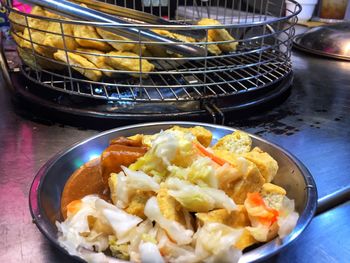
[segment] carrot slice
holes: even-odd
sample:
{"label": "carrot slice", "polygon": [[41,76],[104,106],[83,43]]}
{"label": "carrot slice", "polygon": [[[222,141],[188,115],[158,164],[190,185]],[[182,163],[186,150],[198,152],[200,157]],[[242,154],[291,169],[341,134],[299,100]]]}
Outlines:
{"label": "carrot slice", "polygon": [[259,192],[256,192],[252,193],[248,193],[247,195],[247,199],[252,205],[256,206],[260,206],[269,213],[267,215],[263,217],[259,217],[259,221],[264,224],[267,225],[271,225],[275,222],[276,222],[279,215],[279,213],[276,209],[270,208],[272,207],[267,206]]}
{"label": "carrot slice", "polygon": [[82,206],[82,202],[79,198],[79,200],[75,200],[70,202],[67,206],[67,214],[70,213],[68,214],[73,214],[77,213],[81,208]]}
{"label": "carrot slice", "polygon": [[219,157],[208,151],[207,151],[205,147],[198,143],[194,142],[194,145],[203,155],[208,157],[215,162],[221,166],[222,166],[226,163],[228,163],[227,161]]}

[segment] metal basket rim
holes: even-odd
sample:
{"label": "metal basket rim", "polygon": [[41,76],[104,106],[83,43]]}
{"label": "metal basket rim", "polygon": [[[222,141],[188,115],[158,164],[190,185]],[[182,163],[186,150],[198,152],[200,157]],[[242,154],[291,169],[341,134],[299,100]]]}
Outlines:
{"label": "metal basket rim", "polygon": [[[232,23],[220,25],[204,25],[206,26],[199,25],[181,24],[177,25],[145,24],[123,24],[100,22],[87,21],[75,20],[67,20],[56,18],[45,17],[27,13],[22,12],[11,7],[7,5],[4,6],[11,12],[17,13],[17,14],[38,19],[65,24],[70,24],[103,27],[107,27],[121,28],[130,27],[139,28],[140,30],[149,28],[154,29],[180,30],[194,30],[225,29],[255,27],[286,21],[296,16],[301,12],[302,8],[298,2],[294,0],[286,0],[286,2],[290,2],[295,4],[295,12],[292,13],[286,16],[279,17],[275,17],[275,19],[268,19],[261,21],[256,21],[248,23]],[[267,15],[260,15],[263,16]]]}

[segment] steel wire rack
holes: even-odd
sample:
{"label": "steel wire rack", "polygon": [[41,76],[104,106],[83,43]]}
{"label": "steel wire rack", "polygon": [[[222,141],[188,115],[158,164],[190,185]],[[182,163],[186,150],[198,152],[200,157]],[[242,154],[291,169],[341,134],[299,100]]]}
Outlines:
{"label": "steel wire rack", "polygon": [[[213,1],[192,0],[135,1],[101,1],[100,3],[118,6],[149,13],[176,24],[149,24],[136,19],[123,18],[133,24],[124,25],[73,20],[39,8],[37,13],[24,13],[13,8],[10,1],[7,6],[10,15],[11,33],[16,42],[18,52],[22,62],[20,69],[21,73],[34,84],[61,94],[96,100],[101,104],[123,103],[123,109],[114,106],[113,112],[118,114],[132,111],[136,116],[161,113],[159,107],[154,107],[151,103],[162,103],[166,109],[167,103],[171,103],[174,114],[190,114],[199,110],[210,114],[228,111],[234,107],[242,107],[235,104],[236,98],[242,94],[247,97],[244,101],[238,100],[238,104],[250,105],[264,98],[263,92],[271,96],[271,91],[279,92],[275,85],[283,88],[291,82],[282,81],[292,75],[292,66],[290,61],[292,41],[295,31],[294,27],[301,8],[294,0],[287,0],[295,4],[293,10],[286,9],[285,1],[257,0]],[[122,32],[127,27],[132,27],[140,32],[145,29],[171,36],[172,42],[166,43],[146,40],[141,38],[134,39],[113,35],[107,31],[112,27]],[[186,56],[169,51],[169,45],[180,45],[180,43],[205,49],[205,56]],[[215,19],[219,24],[197,25],[198,21],[206,18]],[[91,8],[96,8],[96,1],[75,0],[76,3],[85,4]],[[187,36],[196,35],[201,31],[206,33],[203,39],[195,39]],[[89,30],[94,32],[93,37],[76,32],[80,30]],[[102,5],[99,10],[115,15],[113,11]],[[59,52],[64,55],[60,60],[54,55]],[[144,64],[149,66],[154,70],[144,70]],[[143,104],[138,113],[137,102]],[[226,39],[219,36],[226,30]],[[108,32],[107,38],[99,32]],[[98,67],[96,61],[104,61]],[[43,17],[39,12],[45,12]],[[127,60],[127,65],[122,64]]]}

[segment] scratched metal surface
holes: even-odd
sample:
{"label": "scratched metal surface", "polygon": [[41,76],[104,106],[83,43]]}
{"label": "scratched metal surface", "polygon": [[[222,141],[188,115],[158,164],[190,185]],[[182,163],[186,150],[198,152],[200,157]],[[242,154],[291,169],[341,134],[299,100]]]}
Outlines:
{"label": "scratched metal surface", "polygon": [[[348,173],[350,169],[350,91],[350,63],[314,57],[294,51],[293,58],[295,73],[294,87],[290,96],[283,104],[267,111],[263,111],[243,120],[229,122],[228,124],[259,135],[284,147],[294,154],[309,168],[315,179],[318,187],[321,207],[322,211],[337,203],[349,199],[350,185],[350,177]],[[27,198],[30,185],[34,175],[49,158],[68,145],[97,133],[97,131],[80,129],[37,119],[34,115],[32,119],[25,118],[13,112],[21,110],[12,106],[2,85],[0,85],[0,233],[0,262],[69,262],[68,258],[54,249],[50,245],[31,222]],[[293,255],[297,255],[297,262],[321,261],[330,258],[335,260],[349,257],[348,251],[344,248],[349,247],[349,227],[344,218],[345,213],[349,214],[349,204],[322,214],[315,219],[310,227],[299,240],[284,252],[286,256],[275,257],[274,261],[279,262],[294,261]],[[331,240],[336,240],[340,246],[331,246]],[[303,253],[305,248],[312,252]]]}

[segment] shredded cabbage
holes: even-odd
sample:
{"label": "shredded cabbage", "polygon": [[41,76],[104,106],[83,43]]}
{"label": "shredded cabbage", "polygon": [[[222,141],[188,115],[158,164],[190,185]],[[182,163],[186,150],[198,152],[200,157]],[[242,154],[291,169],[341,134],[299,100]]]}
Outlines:
{"label": "shredded cabbage", "polygon": [[224,191],[212,188],[204,187],[200,187],[179,179],[170,177],[166,180],[165,184],[169,191],[169,195],[173,196],[181,205],[187,209],[192,212],[207,212],[215,208],[224,208],[228,210],[228,211],[232,211],[236,209],[236,206],[233,200],[229,197],[228,197]]}
{"label": "shredded cabbage", "polygon": [[172,239],[176,241],[179,245],[185,244],[189,244],[192,240],[193,231],[191,230],[186,229],[179,223],[175,221],[172,221],[167,219],[162,215],[158,205],[156,197],[151,197],[147,202],[144,211],[144,213],[149,219],[158,223],[160,227],[164,229]]}
{"label": "shredded cabbage", "polygon": [[127,212],[112,205],[101,199],[97,199],[96,202],[96,209],[100,210],[102,214],[109,223],[113,229],[117,238],[117,239],[121,238],[126,235],[129,231],[136,227],[141,221],[142,223],[142,219],[136,216],[128,214]]}
{"label": "shredded cabbage", "polygon": [[282,202],[282,205],[280,211],[280,215],[277,221],[277,223],[279,227],[278,234],[280,238],[282,238],[286,236],[290,233],[291,233],[295,226],[296,226],[299,216],[299,215],[295,210],[294,200],[290,200],[285,195]]}
{"label": "shredded cabbage", "polygon": [[138,191],[150,191],[157,192],[160,186],[154,178],[149,176],[141,171],[133,171],[123,166],[122,167],[123,171],[118,174],[111,174],[111,177],[109,181],[111,194],[113,203],[117,205],[120,208],[125,208],[129,203],[131,197]]}
{"label": "shredded cabbage", "polygon": [[141,261],[143,263],[164,263],[164,261],[162,257],[156,244],[155,244],[151,242],[141,242],[140,247],[139,245],[139,250]]}
{"label": "shredded cabbage", "polygon": [[233,247],[233,246],[242,234],[243,229],[235,229],[220,223],[206,223],[203,227],[198,230],[195,235],[196,243],[195,252],[198,257],[202,257],[201,260],[205,260],[207,262],[237,262],[242,254],[241,251]]}
{"label": "shredded cabbage", "polygon": [[182,179],[201,186],[206,186],[216,188],[218,188],[218,181],[216,175],[216,168],[214,162],[210,158],[206,157],[198,157],[189,167],[185,168],[180,167],[176,166],[169,166],[168,171],[170,172],[169,176],[178,177],[176,178]]}

